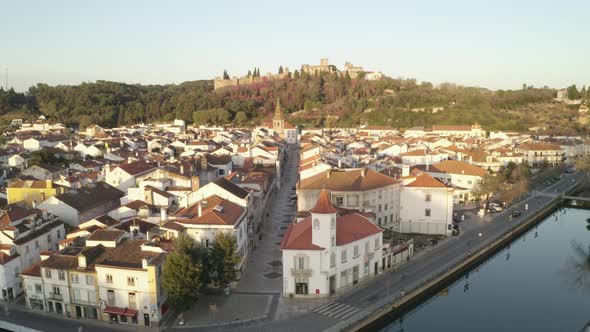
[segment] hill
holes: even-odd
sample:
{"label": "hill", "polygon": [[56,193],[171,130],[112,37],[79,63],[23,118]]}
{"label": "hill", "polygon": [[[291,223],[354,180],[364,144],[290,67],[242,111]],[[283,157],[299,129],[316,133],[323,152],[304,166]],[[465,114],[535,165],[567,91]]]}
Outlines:
{"label": "hill", "polygon": [[387,78],[371,81],[360,78],[352,79],[347,75],[323,74],[316,77],[295,72],[290,78],[267,80],[246,86],[230,87],[214,90],[212,80],[186,82],[176,85],[143,85],[101,81],[70,86],[39,84],[30,88],[26,93],[0,90],[0,116],[5,120],[17,116],[32,118],[42,114],[56,121],[85,126],[91,123],[97,123],[109,127],[143,122],[166,121],[179,118],[200,123],[223,124],[233,121],[240,124],[259,123],[271,116],[277,97],[293,123],[307,126],[354,126],[362,124],[381,125],[403,128],[419,125],[444,124],[471,124],[478,121],[485,129],[525,130],[533,126],[545,127],[556,132],[568,131],[585,132],[586,128],[580,125],[572,126],[569,121],[576,121],[577,111],[554,101],[557,92],[553,89],[526,87],[520,90],[503,90],[493,91],[483,88],[465,87],[447,83],[435,87],[427,82],[418,83],[414,80]]}

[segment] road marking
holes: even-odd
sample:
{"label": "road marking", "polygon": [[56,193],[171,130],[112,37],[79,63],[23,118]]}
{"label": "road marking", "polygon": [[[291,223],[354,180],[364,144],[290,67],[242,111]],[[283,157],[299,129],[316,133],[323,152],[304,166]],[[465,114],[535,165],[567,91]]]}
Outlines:
{"label": "road marking", "polygon": [[335,302],[329,302],[314,309],[313,312],[322,315],[327,316],[333,318],[339,319],[350,316],[357,312],[358,312],[358,308],[343,303]]}

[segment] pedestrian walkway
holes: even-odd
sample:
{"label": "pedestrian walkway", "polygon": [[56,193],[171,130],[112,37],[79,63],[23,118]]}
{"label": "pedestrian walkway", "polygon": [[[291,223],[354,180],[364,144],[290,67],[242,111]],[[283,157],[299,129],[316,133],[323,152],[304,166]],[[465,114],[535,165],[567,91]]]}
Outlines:
{"label": "pedestrian walkway", "polygon": [[322,315],[337,319],[345,319],[350,317],[359,311],[358,308],[342,303],[333,301],[335,302],[330,302],[320,306],[314,309],[313,312]]}

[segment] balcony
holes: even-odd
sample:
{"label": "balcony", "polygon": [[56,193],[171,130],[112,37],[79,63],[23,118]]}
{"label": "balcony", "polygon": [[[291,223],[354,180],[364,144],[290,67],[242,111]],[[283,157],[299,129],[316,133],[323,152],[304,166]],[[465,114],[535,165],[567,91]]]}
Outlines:
{"label": "balcony", "polygon": [[98,305],[96,301],[92,301],[83,299],[72,298],[71,302],[74,304],[76,304],[88,306],[96,306]]}
{"label": "balcony", "polygon": [[291,275],[296,278],[310,278],[312,275],[312,270],[310,269],[291,269]]}
{"label": "balcony", "polygon": [[62,301],[63,299],[63,295],[61,294],[54,293],[50,293],[48,297],[50,299]]}
{"label": "balcony", "polygon": [[370,252],[364,255],[364,262],[368,262],[372,260],[373,259],[375,254],[373,253],[375,252]]}

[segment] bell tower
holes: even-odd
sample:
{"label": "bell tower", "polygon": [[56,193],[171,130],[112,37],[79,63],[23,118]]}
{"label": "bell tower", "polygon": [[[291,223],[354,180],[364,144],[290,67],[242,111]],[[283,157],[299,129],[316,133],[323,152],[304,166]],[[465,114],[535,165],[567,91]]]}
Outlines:
{"label": "bell tower", "polygon": [[283,116],[280,105],[280,101],[279,98],[277,98],[273,120],[273,129],[274,133],[275,133],[282,137],[284,136],[284,121]]}

